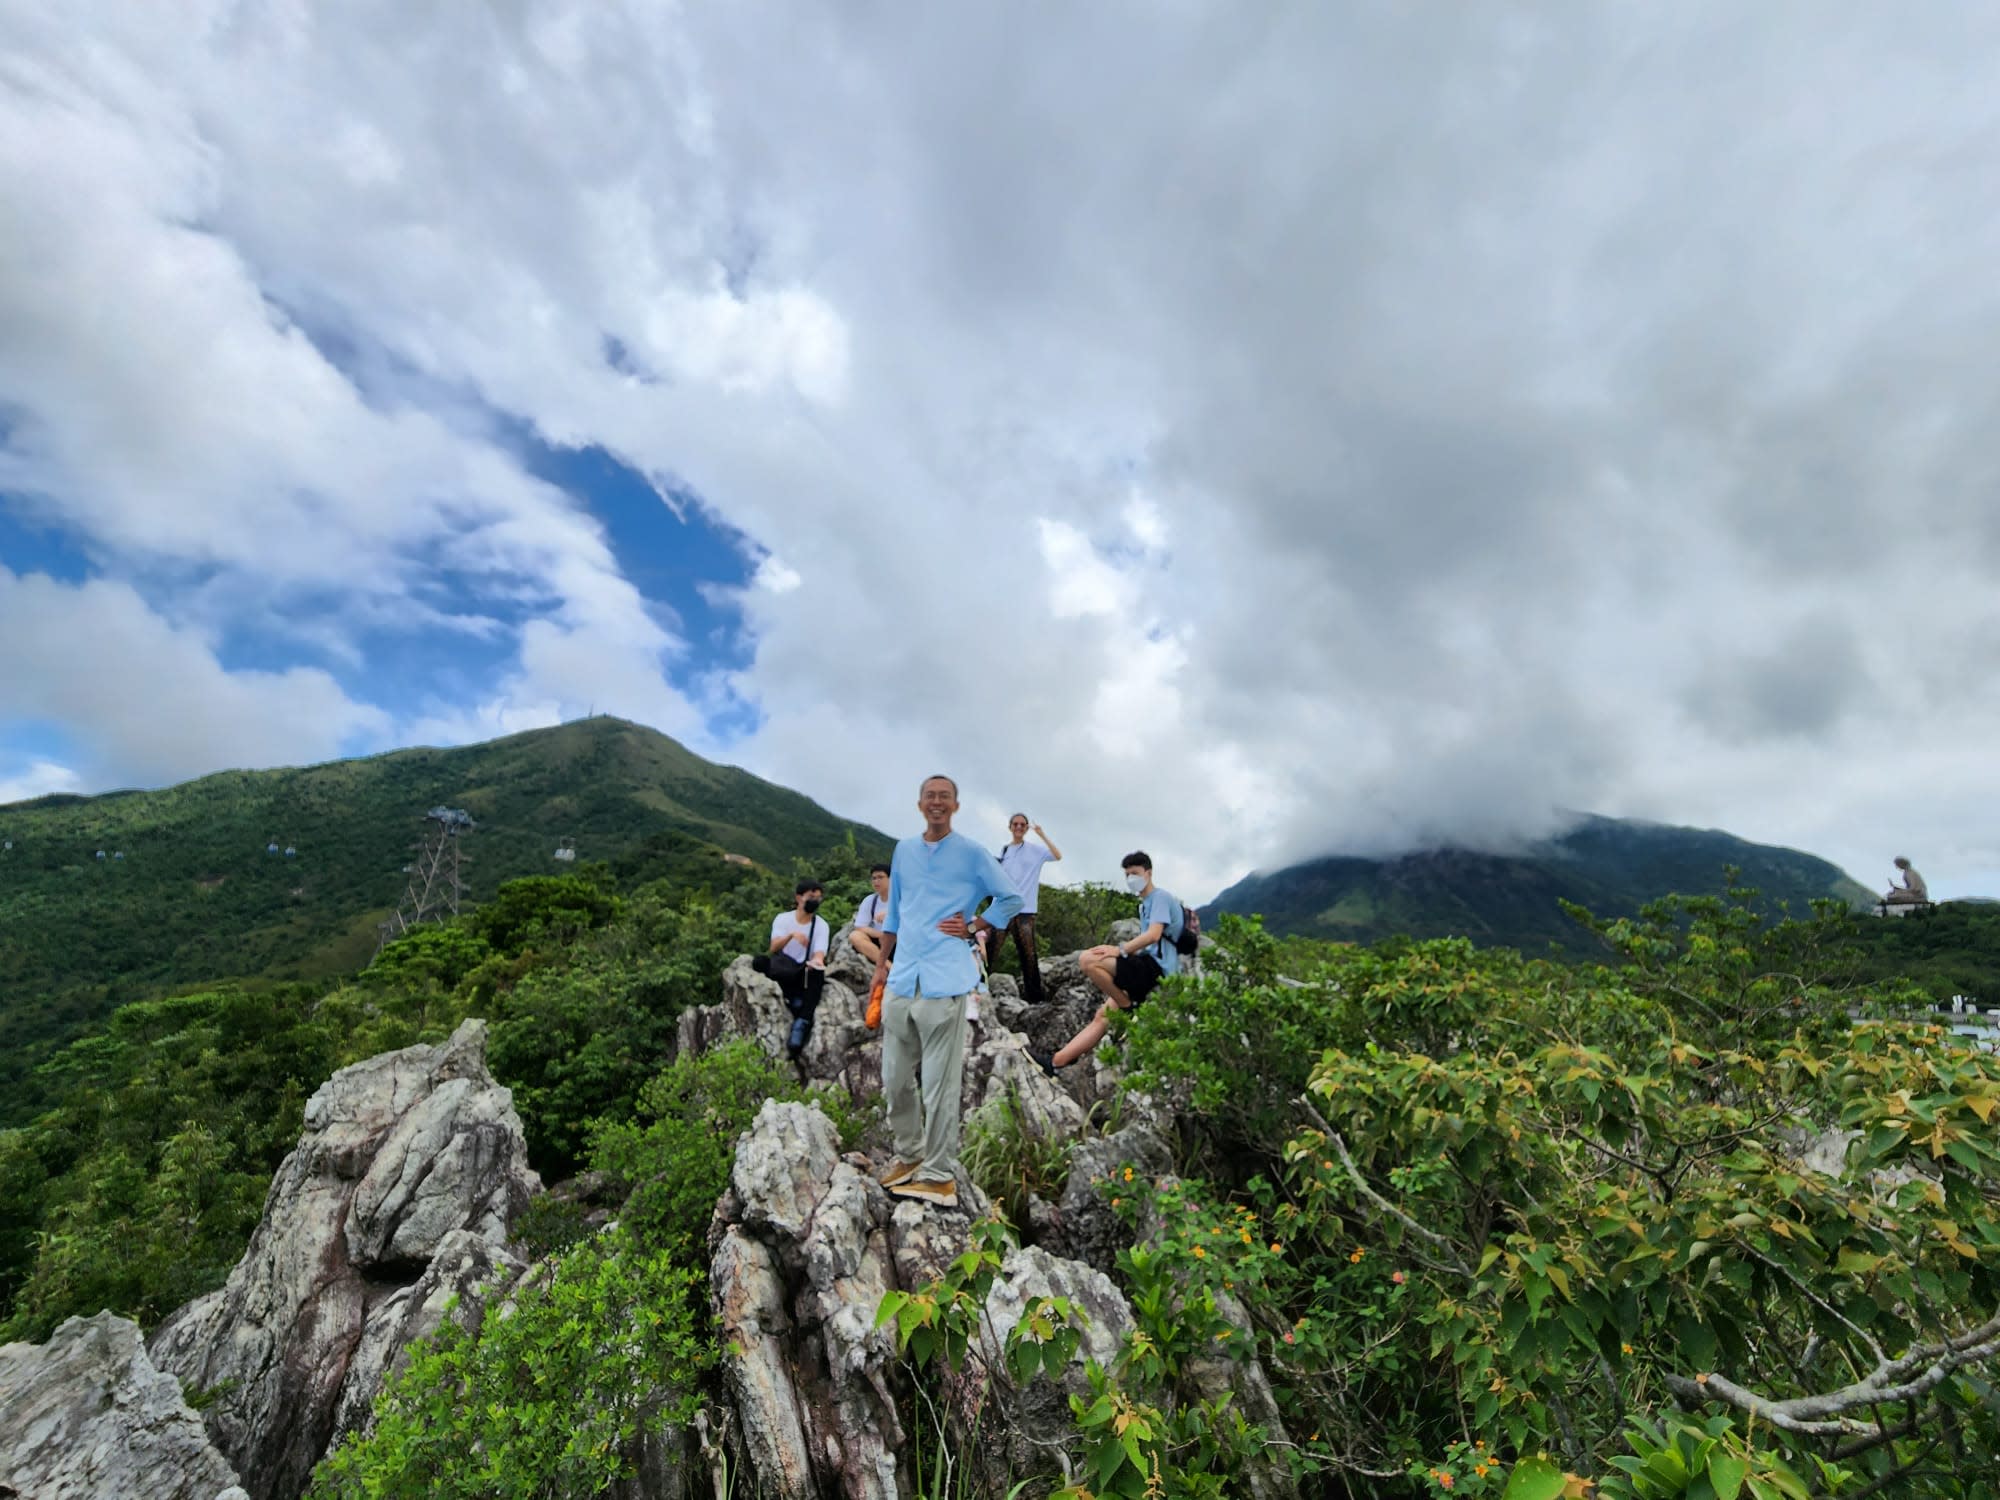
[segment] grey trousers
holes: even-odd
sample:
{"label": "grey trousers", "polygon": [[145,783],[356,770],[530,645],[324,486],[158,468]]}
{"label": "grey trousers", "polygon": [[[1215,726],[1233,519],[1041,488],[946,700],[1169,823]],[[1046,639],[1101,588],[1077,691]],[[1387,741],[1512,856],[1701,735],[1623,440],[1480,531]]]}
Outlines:
{"label": "grey trousers", "polygon": [[882,1072],[895,1153],[901,1161],[920,1163],[914,1179],[933,1182],[955,1181],[960,1133],[960,1104],[966,1028],[965,996],[900,996],[890,992],[884,994]]}

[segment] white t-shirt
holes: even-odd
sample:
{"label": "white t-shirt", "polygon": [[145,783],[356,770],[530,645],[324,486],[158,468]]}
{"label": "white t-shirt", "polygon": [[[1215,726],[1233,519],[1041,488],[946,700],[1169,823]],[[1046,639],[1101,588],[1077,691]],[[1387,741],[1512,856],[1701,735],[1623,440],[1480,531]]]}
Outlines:
{"label": "white t-shirt", "polygon": [[[808,926],[799,922],[794,912],[782,912],[772,921],[771,936],[774,940],[782,934],[790,934],[790,939],[782,951],[800,963],[807,961],[806,945]],[[813,954],[825,955],[831,931],[825,922],[815,916],[809,919]]]}
{"label": "white t-shirt", "polygon": [[1052,857],[1047,848],[1039,844],[1025,841],[1018,845],[1009,843],[999,856],[1002,869],[1023,899],[1022,914],[1031,915],[1037,912],[1040,871]]}
{"label": "white t-shirt", "polygon": [[855,928],[860,929],[870,929],[879,930],[887,908],[886,898],[871,891],[861,904],[855,920]]}

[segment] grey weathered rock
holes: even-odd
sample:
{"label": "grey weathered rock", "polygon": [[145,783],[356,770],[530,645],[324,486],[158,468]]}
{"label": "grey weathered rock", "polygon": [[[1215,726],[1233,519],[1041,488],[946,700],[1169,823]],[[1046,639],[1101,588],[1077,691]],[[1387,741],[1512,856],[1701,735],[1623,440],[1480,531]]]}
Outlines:
{"label": "grey weathered rock", "polygon": [[1228,1396],[1232,1407],[1249,1422],[1263,1427],[1266,1435],[1265,1456],[1249,1465],[1245,1475],[1252,1500],[1294,1500],[1298,1493],[1297,1481],[1283,1464],[1270,1457],[1291,1443],[1270,1381],[1261,1361],[1242,1352],[1256,1348],[1254,1333],[1247,1310],[1231,1292],[1222,1289],[1214,1294],[1219,1315],[1242,1336],[1232,1344],[1233,1353],[1216,1352],[1189,1360],[1183,1373],[1194,1396],[1211,1402]]}
{"label": "grey weathered rock", "polygon": [[[288,1500],[300,1493],[341,1420],[364,1410],[400,1345],[397,1330],[423,1328],[425,1306],[468,1256],[460,1231],[494,1246],[540,1182],[526,1164],[525,1144],[509,1091],[493,1082],[484,1062],[485,1023],[469,1020],[443,1045],[411,1047],[345,1068],[314,1093],[305,1110],[305,1133],[272,1182],[261,1222],[226,1285],[175,1313],[152,1337],[149,1349],[159,1367],[200,1388],[227,1387],[205,1414],[209,1433],[257,1500]],[[447,1258],[418,1303],[400,1292],[425,1285],[440,1250]]]}
{"label": "grey weathered rock", "polygon": [[[980,1426],[982,1440],[970,1453],[983,1469],[989,1493],[1005,1494],[1015,1480],[1038,1473],[1069,1472],[1076,1453],[1069,1399],[1090,1394],[1083,1361],[1093,1359],[1109,1370],[1135,1324],[1122,1293],[1102,1272],[1034,1246],[1009,1250],[987,1298],[979,1343],[987,1380],[974,1377],[966,1394],[977,1400],[997,1400],[999,1420],[987,1419]],[[1043,1297],[1065,1298],[1083,1312],[1081,1347],[1059,1380],[1040,1380],[1020,1389],[1005,1373],[1005,1342],[1031,1305]]]}
{"label": "grey weathered rock", "polygon": [[[726,1041],[747,1037],[775,1059],[787,1059],[787,1042],[792,1018],[777,983],[753,969],[748,956],[740,956],[723,972],[721,1001],[716,1005],[691,1008],[680,1018],[676,1041],[677,1053],[695,1057]],[[842,982],[829,971],[815,1019],[814,1031],[797,1065],[807,1078],[838,1084],[857,1100],[880,1092],[880,1038],[864,1026],[862,993]]]}
{"label": "grey weathered rock", "polygon": [[1172,1171],[1172,1154],[1159,1122],[1142,1114],[1110,1135],[1080,1139],[1072,1150],[1069,1173],[1056,1208],[1059,1249],[1105,1272],[1115,1265],[1117,1252],[1131,1244],[1133,1235],[1111,1207],[1105,1188],[1129,1166],[1138,1178],[1156,1179]]}
{"label": "grey weathered rock", "polygon": [[[793,1500],[828,1494],[887,1500],[907,1487],[906,1438],[890,1387],[894,1369],[891,1335],[873,1322],[882,1297],[891,1288],[914,1289],[942,1274],[969,1245],[973,1219],[988,1209],[982,1194],[962,1179],[959,1213],[893,1199],[872,1180],[865,1161],[840,1155],[833,1127],[814,1106],[770,1101],[738,1145],[731,1190],[723,1200],[710,1281],[738,1428],[760,1490]],[[1025,1413],[1018,1433],[1000,1439],[992,1421],[982,1426],[978,1462],[990,1476],[1058,1470],[1068,1435],[1067,1390],[1082,1390],[1080,1359],[1069,1383],[1017,1394],[1000,1370],[1000,1343],[1030,1300],[1039,1295],[1072,1296],[1088,1309],[1095,1325],[1085,1350],[1109,1359],[1131,1321],[1122,1298],[1106,1277],[1035,1249],[1011,1251],[987,1301],[987,1330],[973,1371],[937,1378],[941,1409],[954,1414],[953,1442],[962,1443],[971,1429],[970,1414],[997,1379],[999,1401],[1013,1401]]]}
{"label": "grey weathered rock", "polygon": [[[1084,1111],[1066,1089],[1048,1080],[1026,1054],[1024,1037],[988,1013],[970,1030],[961,1099],[963,1117],[1006,1098],[1016,1103],[1032,1127],[1045,1134],[1069,1137],[1084,1127]],[[750,1038],[773,1058],[784,1058],[791,1017],[776,983],[752,969],[747,957],[740,957],[725,970],[720,1003],[685,1011],[678,1026],[677,1048],[695,1056],[731,1039]],[[812,1038],[798,1062],[806,1079],[837,1085],[858,1101],[880,1096],[881,1089],[880,1035],[865,1026],[858,993],[830,976],[825,985]],[[1030,1009],[1011,1000],[1011,1016]]]}
{"label": "grey weathered rock", "polygon": [[418,1281],[395,1290],[369,1313],[342,1386],[329,1448],[351,1432],[367,1427],[374,1396],[407,1366],[410,1345],[435,1333],[448,1319],[476,1334],[488,1307],[517,1282],[527,1266],[518,1256],[471,1230],[458,1228],[444,1237]]}
{"label": "grey weathered rock", "polygon": [[858,994],[865,996],[872,981],[873,965],[851,946],[849,939],[854,923],[849,922],[836,933],[831,945],[827,971],[829,979],[839,981]]}
{"label": "grey weathered rock", "polygon": [[151,1500],[246,1500],[231,1464],[212,1448],[199,1417],[187,1406],[178,1382],[157,1370],[145,1351],[138,1325],[105,1311],[90,1318],[68,1318],[45,1345],[15,1343],[0,1347],[0,1491],[34,1500],[98,1500],[102,1497],[147,1497]]}

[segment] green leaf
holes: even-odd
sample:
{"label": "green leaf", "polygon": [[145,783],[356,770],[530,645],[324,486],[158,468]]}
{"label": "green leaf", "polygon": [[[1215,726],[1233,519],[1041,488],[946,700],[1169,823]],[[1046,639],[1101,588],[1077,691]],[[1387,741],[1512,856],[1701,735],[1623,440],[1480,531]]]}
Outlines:
{"label": "green leaf", "polygon": [[1531,1456],[1522,1459],[1514,1466],[1501,1500],[1553,1500],[1565,1489],[1566,1481],[1563,1472],[1547,1459],[1539,1456]]}
{"label": "green leaf", "polygon": [[1717,1500],[1736,1500],[1748,1471],[1748,1464],[1745,1460],[1723,1452],[1711,1454],[1707,1467],[1707,1476],[1715,1491]]}

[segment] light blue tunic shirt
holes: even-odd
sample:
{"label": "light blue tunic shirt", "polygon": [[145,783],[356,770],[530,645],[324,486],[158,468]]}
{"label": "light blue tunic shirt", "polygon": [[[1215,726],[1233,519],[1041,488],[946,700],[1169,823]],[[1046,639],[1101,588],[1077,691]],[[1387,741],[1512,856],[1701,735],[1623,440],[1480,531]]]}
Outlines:
{"label": "light blue tunic shirt", "polygon": [[933,846],[920,835],[900,840],[892,858],[891,883],[883,930],[898,935],[886,988],[899,996],[951,997],[973,991],[978,985],[977,963],[971,943],[938,931],[938,923],[956,914],[970,921],[983,897],[994,899],[982,916],[997,927],[1004,927],[1019,911],[1023,900],[991,852],[955,831]]}
{"label": "light blue tunic shirt", "polygon": [[1159,964],[1163,975],[1175,975],[1178,971],[1180,955],[1173,943],[1185,922],[1181,904],[1169,893],[1156,886],[1144,899],[1139,918],[1142,933],[1157,922],[1163,925],[1162,937],[1155,945],[1142,951],[1151,953]]}

